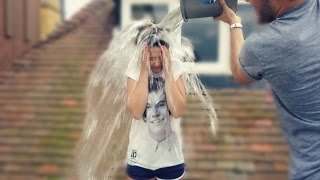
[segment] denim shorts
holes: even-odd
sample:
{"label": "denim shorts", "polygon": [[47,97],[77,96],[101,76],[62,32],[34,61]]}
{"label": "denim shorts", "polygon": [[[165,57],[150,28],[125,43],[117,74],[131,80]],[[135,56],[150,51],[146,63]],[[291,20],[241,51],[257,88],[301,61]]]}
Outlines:
{"label": "denim shorts", "polygon": [[127,173],[129,177],[135,180],[148,180],[154,178],[155,178],[159,180],[177,180],[183,177],[185,170],[185,166],[184,164],[180,164],[178,165],[169,167],[161,168],[156,170],[152,170],[136,166],[127,165]]}

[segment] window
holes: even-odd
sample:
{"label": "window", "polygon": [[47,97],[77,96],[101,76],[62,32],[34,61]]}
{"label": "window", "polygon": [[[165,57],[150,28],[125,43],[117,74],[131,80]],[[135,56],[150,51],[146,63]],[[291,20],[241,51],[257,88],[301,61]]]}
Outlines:
{"label": "window", "polygon": [[243,5],[245,4],[240,5],[239,3],[237,13],[242,19],[242,23],[244,28],[243,27],[244,38],[248,37],[250,34],[254,32],[258,32],[262,31],[265,27],[265,25],[260,25],[257,23],[256,16],[252,7],[253,6],[247,5]]}
{"label": "window", "polygon": [[184,23],[182,27],[182,35],[190,40],[195,48],[196,62],[206,62],[210,61],[212,62],[217,61],[218,57],[218,32],[219,34],[218,27],[218,23],[214,22],[212,18],[201,18],[197,19],[191,19],[187,22]]}
{"label": "window", "polygon": [[164,4],[153,5],[149,4],[138,4],[140,5],[135,4],[131,6],[131,16],[133,19],[134,20],[139,20],[147,18],[152,20],[154,23],[158,23],[167,15],[168,11],[168,6]]}

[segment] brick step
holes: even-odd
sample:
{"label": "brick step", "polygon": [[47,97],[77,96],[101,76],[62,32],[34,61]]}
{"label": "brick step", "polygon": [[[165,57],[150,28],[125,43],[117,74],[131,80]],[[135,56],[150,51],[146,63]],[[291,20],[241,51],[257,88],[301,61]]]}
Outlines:
{"label": "brick step", "polygon": [[[72,151],[69,151],[69,149],[63,149],[59,147],[55,147],[48,143],[44,145],[42,142],[40,143],[42,144],[37,143],[31,144],[33,143],[26,143],[31,140],[29,139],[28,138],[27,142],[13,143],[6,143],[2,141],[2,138],[0,138],[0,146],[4,151],[0,157],[0,162],[12,162],[19,161],[19,163],[22,163],[30,161],[30,158],[34,158],[35,162],[35,163],[41,163],[41,160],[46,159],[50,159],[54,160],[56,158],[60,160],[56,162],[52,162],[55,163],[64,162],[64,159],[69,159],[73,156]],[[45,141],[42,138],[40,141]],[[14,158],[15,155],[18,158]],[[37,157],[39,158],[37,162]],[[43,156],[47,156],[48,157],[43,157]],[[10,149],[9,147],[8,145],[10,145]]]}
{"label": "brick step", "polygon": [[[47,162],[35,164],[30,165],[31,159],[30,162],[25,164],[15,163],[5,164],[0,170],[0,174],[12,174],[15,176],[20,174],[24,174],[26,177],[31,176],[37,175],[41,175],[43,180],[44,175],[46,177],[50,177],[54,176],[62,178],[66,174],[65,169],[70,165],[65,165],[61,166],[61,164],[59,164]],[[10,175],[10,179],[12,179],[11,177]]]}
{"label": "brick step", "polygon": [[[4,89],[8,88],[10,87],[11,89],[9,90],[13,91],[14,89],[15,83],[12,82],[16,80],[16,84],[18,84],[22,86],[24,85],[26,86],[30,86],[30,88],[38,86],[53,86],[51,87],[58,86],[68,87],[72,86],[75,87],[79,87],[79,89],[83,89],[84,90],[87,85],[87,80],[85,81],[73,81],[71,80],[67,81],[64,79],[53,79],[49,81],[45,81],[42,79],[30,79],[28,75],[19,74],[19,75],[15,76],[18,78],[9,78],[9,76],[7,80],[4,84],[0,84],[0,87]],[[1,93],[5,92],[7,90],[3,90]],[[89,79],[89,77],[86,77],[86,79]]]}
{"label": "brick step", "polygon": [[[6,173],[1,171],[1,168],[0,170],[0,179],[3,180],[25,180],[23,179],[30,180],[42,180],[47,177],[48,177],[48,176],[44,177],[43,175],[32,174],[24,173],[18,173],[20,174],[14,173]],[[51,177],[49,176],[51,178],[58,178],[56,177]]]}
{"label": "brick step", "polygon": [[24,64],[27,67],[34,67],[49,66],[53,65],[59,67],[70,67],[68,66],[74,67],[89,66],[90,68],[90,65],[95,65],[97,57],[96,55],[89,57],[85,59],[82,57],[67,58],[65,57],[58,57],[61,55],[53,55],[51,56],[46,57],[48,58],[38,56],[35,58],[34,59],[30,58],[24,58],[23,60],[19,60],[15,61],[16,65],[18,63]]}
{"label": "brick step", "polygon": [[[67,156],[57,156],[50,154],[41,156],[34,154],[30,154],[28,157],[28,154],[24,155],[15,154],[13,155],[7,155],[3,154],[0,158],[0,162],[1,164],[5,164],[10,163],[10,165],[14,164],[25,165],[30,164],[31,161],[33,165],[48,164],[53,164],[64,167],[72,165],[72,158],[71,158]],[[3,171],[4,171],[8,170],[4,168]],[[26,169],[24,168],[23,170],[21,169],[23,171]],[[16,169],[17,170],[16,172],[20,170]],[[1,173],[1,169],[0,167],[0,171]],[[29,156],[32,155],[32,157]]]}
{"label": "brick step", "polygon": [[31,129],[42,129],[40,128],[50,129],[54,128],[57,129],[76,130],[82,130],[82,126],[83,126],[80,120],[72,119],[59,122],[60,121],[50,121],[41,119],[33,120],[35,121],[30,121],[23,119],[22,119],[14,121],[4,120],[3,119],[0,123],[0,129],[22,128],[27,127]]}
{"label": "brick step", "polygon": [[12,69],[15,71],[24,71],[28,72],[31,70],[36,71],[39,73],[46,73],[50,72],[51,73],[55,73],[59,74],[60,73],[66,73],[66,70],[68,74],[77,74],[75,73],[87,74],[91,72],[95,65],[92,61],[92,63],[90,62],[82,63],[75,66],[76,65],[71,65],[71,63],[68,65],[52,64],[46,64],[44,63],[40,64],[33,62],[29,62],[23,61],[25,62],[18,62],[11,64]]}
{"label": "brick step", "polygon": [[240,171],[249,172],[287,172],[287,169],[283,169],[282,167],[286,165],[287,167],[287,163],[281,163],[263,162],[259,162],[255,163],[250,161],[219,161],[215,162],[209,161],[200,161],[198,162],[188,163],[188,171],[191,175],[193,172],[204,171],[217,171],[215,170],[222,171],[234,171],[236,170],[242,172]]}
{"label": "brick step", "polygon": [[[248,127],[259,126],[268,128],[272,126],[278,126],[279,124],[278,120],[276,119],[253,119],[247,118],[241,119],[221,118],[219,118],[218,121],[218,126],[235,126],[239,127],[243,126]],[[187,126],[188,127],[189,126],[194,127],[192,126],[205,127],[205,128],[209,127],[210,123],[208,118],[192,118],[185,116],[183,117],[182,118],[182,125],[183,127]]]}
{"label": "brick step", "polygon": [[58,92],[62,91],[66,91],[83,92],[85,87],[82,85],[83,86],[75,85],[74,87],[74,85],[70,83],[70,85],[62,84],[57,84],[53,85],[49,84],[45,84],[37,86],[30,85],[29,82],[25,82],[27,83],[21,84],[19,83],[7,85],[6,84],[0,85],[0,94],[1,92],[12,91],[22,91],[26,90],[43,91],[47,91],[49,90],[54,91],[58,91]]}
{"label": "brick step", "polygon": [[[62,65],[65,61],[66,63],[71,62],[88,62],[97,60],[98,58],[102,53],[102,52],[93,53],[89,53],[71,52],[72,53],[68,52],[57,51],[55,52],[50,52],[43,54],[34,54],[25,56],[23,59],[27,60],[31,60],[35,63],[36,62],[42,63],[40,62],[46,62],[54,60],[60,63],[61,61]],[[14,62],[18,62],[22,60],[20,59],[21,60],[17,60]]]}
{"label": "brick step", "polygon": [[50,72],[36,72],[30,73],[22,72],[24,73],[19,73],[15,75],[15,77],[11,79],[11,82],[18,81],[25,81],[29,82],[36,81],[41,81],[49,83],[52,81],[58,81],[72,85],[73,81],[75,83],[77,83],[77,81],[87,81],[87,79],[89,76],[89,74],[81,74],[77,73],[71,74],[67,74],[67,72],[56,74],[58,73]]}
{"label": "brick step", "polygon": [[36,119],[40,121],[43,121],[55,123],[63,123],[67,121],[67,122],[74,123],[78,123],[82,124],[85,118],[85,115],[81,113],[82,114],[71,114],[73,115],[66,114],[58,116],[56,115],[49,115],[45,113],[39,114],[37,114],[37,116],[32,112],[17,113],[13,112],[7,112],[4,114],[0,114],[1,119],[8,121],[13,121],[18,122],[22,120],[23,121],[32,121]]}
{"label": "brick step", "polygon": [[[277,112],[269,111],[271,112],[267,112],[263,110],[255,110],[254,112],[248,111],[237,112],[221,111],[218,112],[217,115],[219,119],[223,119],[226,118],[231,119],[229,118],[236,119],[275,119],[278,117],[276,113]],[[194,119],[199,119],[208,117],[208,113],[205,111],[186,111],[183,113],[183,117],[186,117]]]}
{"label": "brick step", "polygon": [[[32,49],[32,53],[35,54],[41,54],[46,55],[42,53],[47,50],[49,51],[53,51],[55,50],[56,52],[63,51],[67,51],[71,50],[71,52],[74,51],[82,52],[82,53],[87,51],[83,51],[81,50],[94,50],[92,49],[99,50],[97,49],[96,49],[98,45],[96,41],[89,38],[87,39],[75,40],[73,38],[68,41],[64,40],[66,39],[61,39],[61,41],[67,41],[63,43],[58,42],[50,44],[47,44],[39,48]],[[74,44],[78,42],[80,43],[76,44]],[[90,51],[88,51],[88,52],[92,52]],[[30,55],[29,53],[28,55]],[[70,43],[67,43],[68,42]]]}
{"label": "brick step", "polygon": [[85,106],[85,104],[81,101],[76,101],[72,99],[67,99],[63,100],[53,99],[49,100],[45,99],[35,99],[37,100],[31,99],[26,98],[24,99],[0,99],[0,106],[3,105],[3,106],[7,105],[28,106],[63,106],[71,107],[84,108]]}
{"label": "brick step", "polygon": [[64,111],[67,113],[82,113],[84,109],[81,108],[83,107],[75,106],[69,107],[64,105],[60,105],[42,106],[28,106],[18,107],[21,105],[16,104],[10,105],[9,103],[6,107],[6,105],[2,107],[2,111],[9,112],[22,112],[20,113],[27,112],[44,112],[53,113],[57,112]]}
{"label": "brick step", "polygon": [[223,161],[243,161],[264,162],[273,162],[288,163],[288,158],[286,153],[276,153],[278,154],[273,153],[263,154],[259,154],[244,152],[234,152],[226,151],[228,152],[224,152],[206,153],[208,154],[202,153],[191,153],[193,152],[188,153],[188,152],[184,153],[185,158],[187,162],[195,162],[208,160],[212,162]]}
{"label": "brick step", "polygon": [[[269,95],[270,94],[270,90],[260,90],[244,89],[218,89],[220,90],[214,89],[207,89],[207,92],[219,95],[223,94],[228,95],[235,96],[235,95],[240,96],[244,95],[255,96]],[[230,96],[226,96],[228,97]]]}
{"label": "brick step", "polygon": [[[230,110],[237,110],[237,111],[245,109],[253,109],[251,110],[262,109],[268,111],[275,111],[275,107],[271,105],[262,103],[260,104],[253,104],[249,103],[241,105],[241,107],[239,107],[239,105],[231,103],[230,104],[226,103],[222,100],[223,101],[216,100],[213,106],[217,110],[227,109]],[[187,111],[191,110],[196,111],[200,110],[204,110],[204,107],[200,101],[195,101],[191,102],[188,102],[186,108]]]}
{"label": "brick step", "polygon": [[268,136],[263,134],[261,135],[257,135],[253,137],[252,136],[248,137],[240,137],[242,136],[237,137],[233,135],[229,135],[232,133],[228,133],[224,134],[219,132],[216,136],[212,135],[211,137],[204,137],[203,138],[201,134],[197,134],[191,135],[192,134],[184,135],[182,139],[186,142],[192,142],[195,144],[208,144],[212,143],[217,144],[226,144],[224,143],[233,144],[253,144],[258,143],[267,144],[282,145],[286,143],[284,139],[277,136]]}
{"label": "brick step", "polygon": [[[283,180],[288,179],[288,173],[287,171],[275,172],[254,172],[256,171],[250,172],[246,172],[235,169],[231,170],[223,170],[225,171],[219,170],[211,170],[201,171],[203,170],[192,171],[189,173],[188,169],[185,176],[185,180],[206,180],[210,179],[229,180],[241,180],[245,179],[250,180],[271,180],[269,179],[278,180]],[[119,180],[123,180],[124,178],[122,179],[117,179]]]}
{"label": "brick step", "polygon": [[[231,104],[234,102],[240,102],[246,104],[251,103],[255,103],[255,105],[264,104],[271,104],[273,103],[266,102],[265,98],[261,96],[249,96],[235,97],[229,98],[230,96],[226,94],[224,94],[217,96],[214,94],[209,94],[210,98],[211,97],[213,105],[214,103],[215,105],[217,101],[220,102],[225,102],[229,104]],[[200,102],[200,99],[197,97],[191,96],[189,95],[187,100],[188,103],[193,102]],[[241,104],[237,105],[240,106],[240,105]],[[243,105],[242,103],[241,105]]]}
{"label": "brick step", "polygon": [[[276,136],[281,137],[282,135],[282,131],[277,127],[271,127],[267,128],[263,127],[229,127],[219,126],[217,134],[227,134],[238,135],[249,136],[253,135],[258,136],[258,135],[263,136],[261,135],[268,136]],[[183,130],[184,136],[192,135],[193,136],[197,136],[208,137],[212,136],[212,132],[207,128],[199,127],[193,127],[187,126],[189,127],[183,127]]]}
{"label": "brick step", "polygon": [[82,123],[85,119],[86,114],[84,113],[74,113],[66,112],[58,114],[59,113],[54,113],[34,112],[26,112],[12,111],[10,112],[1,112],[0,115],[1,119],[8,121],[20,121],[18,120],[32,121],[36,119],[38,119],[42,121],[50,121],[59,123],[70,122]]}
{"label": "brick step", "polygon": [[27,129],[8,128],[4,129],[0,129],[0,133],[1,137],[7,137],[5,138],[15,137],[19,137],[22,139],[38,138],[40,140],[44,139],[48,139],[52,140],[44,144],[48,145],[49,144],[55,146],[72,146],[68,140],[73,141],[77,140],[78,138],[78,134],[77,132],[77,137],[75,137],[74,131],[76,131],[80,132],[80,129],[70,128],[57,128],[45,129],[41,128]]}

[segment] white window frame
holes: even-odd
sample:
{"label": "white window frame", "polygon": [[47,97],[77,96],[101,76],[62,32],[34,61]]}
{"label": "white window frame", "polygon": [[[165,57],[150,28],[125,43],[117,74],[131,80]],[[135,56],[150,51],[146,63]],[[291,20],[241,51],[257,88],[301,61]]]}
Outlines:
{"label": "white window frame", "polygon": [[167,5],[168,7],[168,13],[179,7],[179,1],[177,0],[157,0],[153,1],[147,0],[122,0],[121,7],[121,27],[125,27],[129,25],[133,20],[131,16],[132,14],[132,5],[141,5],[145,4],[156,5]]}
{"label": "white window frame", "polygon": [[[209,62],[213,60],[212,59],[208,60],[203,60],[207,62],[201,62],[190,64],[188,64],[188,68],[192,71],[190,72],[199,74],[208,75],[231,75],[230,62],[230,35],[229,26],[226,24],[221,22],[217,22],[218,26],[218,43],[217,48],[218,46],[218,52],[216,61],[212,62]],[[243,0],[238,0],[238,5],[249,5],[249,3],[248,3]]]}

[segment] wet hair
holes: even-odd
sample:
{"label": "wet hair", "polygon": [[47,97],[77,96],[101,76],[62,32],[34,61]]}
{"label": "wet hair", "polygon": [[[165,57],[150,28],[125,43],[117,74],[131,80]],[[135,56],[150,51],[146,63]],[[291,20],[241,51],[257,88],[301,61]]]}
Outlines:
{"label": "wet hair", "polygon": [[140,43],[145,43],[150,47],[156,47],[165,46],[168,48],[169,48],[169,44],[164,40],[160,38],[161,34],[164,30],[156,25],[148,24],[150,25],[146,25],[139,27],[138,28],[138,33],[136,37],[135,42],[136,45]]}

